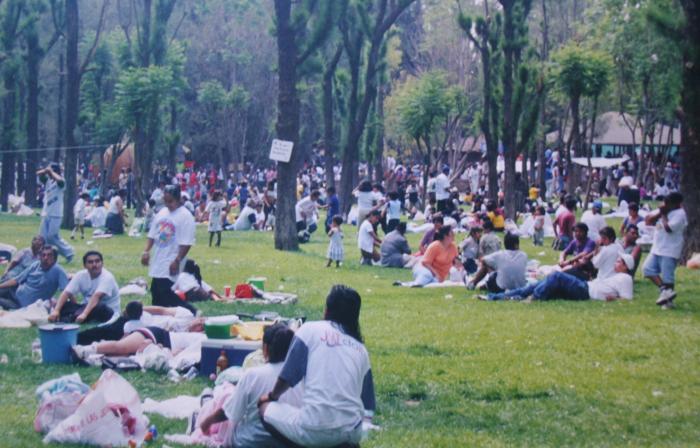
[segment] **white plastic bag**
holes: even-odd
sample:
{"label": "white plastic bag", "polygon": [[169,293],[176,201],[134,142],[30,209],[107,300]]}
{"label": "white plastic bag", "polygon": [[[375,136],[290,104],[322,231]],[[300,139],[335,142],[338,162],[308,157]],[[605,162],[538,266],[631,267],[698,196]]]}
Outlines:
{"label": "white plastic bag", "polygon": [[88,393],[80,404],[74,414],[64,420],[48,433],[44,439],[44,443],[80,443],[104,446],[128,446],[130,440],[140,444],[147,432],[148,420],[142,412],[141,401],[136,391],[123,377],[111,370],[105,370],[95,385],[93,390]]}
{"label": "white plastic bag", "polygon": [[54,429],[57,425],[76,411],[81,401],[87,394],[74,391],[72,392],[61,392],[53,395],[49,395],[41,401],[34,422],[34,430],[41,433],[46,433]]}

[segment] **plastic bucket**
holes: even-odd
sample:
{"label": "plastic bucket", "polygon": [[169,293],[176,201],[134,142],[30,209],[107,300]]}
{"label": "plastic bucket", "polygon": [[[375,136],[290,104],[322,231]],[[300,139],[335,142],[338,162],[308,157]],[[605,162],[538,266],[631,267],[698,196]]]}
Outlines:
{"label": "plastic bucket", "polygon": [[40,337],[43,363],[48,364],[66,364],[71,363],[70,347],[76,344],[79,326],[74,324],[47,324],[39,327],[39,333]]}
{"label": "plastic bucket", "polygon": [[265,277],[252,277],[247,279],[247,283],[259,289],[264,291],[264,286],[266,279]]}

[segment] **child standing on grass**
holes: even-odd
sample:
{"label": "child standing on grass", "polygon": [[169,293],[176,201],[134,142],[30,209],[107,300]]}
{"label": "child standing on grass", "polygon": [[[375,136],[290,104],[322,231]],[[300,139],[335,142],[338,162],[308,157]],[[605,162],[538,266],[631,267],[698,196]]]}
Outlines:
{"label": "child standing on grass", "polygon": [[75,238],[76,231],[80,231],[81,239],[84,239],[84,226],[87,213],[87,207],[89,203],[90,199],[89,193],[82,193],[79,198],[76,202],[73,209],[74,217],[74,227],[70,237],[73,241]]}
{"label": "child standing on grass", "polygon": [[344,255],[343,242],[342,244],[343,234],[341,228],[343,218],[339,215],[334,215],[331,222],[331,227],[328,233],[330,240],[327,253],[328,262],[326,266],[329,268],[334,260],[336,263],[336,267],[339,267],[341,262],[343,261]]}
{"label": "child standing on grass", "polygon": [[221,235],[223,223],[222,222],[222,214],[226,206],[226,202],[223,200],[221,191],[217,190],[212,194],[212,200],[207,205],[205,210],[208,214],[209,221],[208,222],[208,230],[210,234],[209,243],[210,248],[212,245],[214,234],[217,234],[217,240],[216,247],[220,247],[221,241]]}
{"label": "child standing on grass", "polygon": [[534,219],[534,223],[533,244],[536,246],[543,246],[544,238],[545,212],[546,213],[544,206],[539,206],[535,208]]}

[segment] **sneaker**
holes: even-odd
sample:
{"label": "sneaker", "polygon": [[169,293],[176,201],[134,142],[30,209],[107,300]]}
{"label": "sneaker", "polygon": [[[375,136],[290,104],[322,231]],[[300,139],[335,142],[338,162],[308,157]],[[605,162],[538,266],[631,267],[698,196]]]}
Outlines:
{"label": "sneaker", "polygon": [[488,296],[489,295],[483,294],[479,294],[475,297],[479,300],[488,301],[490,300]]}
{"label": "sneaker", "polygon": [[74,362],[81,365],[86,366],[90,366],[94,365],[98,360],[98,356],[101,364],[101,355],[98,354],[96,350],[96,344],[94,343],[90,345],[75,345],[71,347],[71,356]]}
{"label": "sneaker", "polygon": [[673,289],[667,288],[662,290],[656,302],[656,305],[661,306],[673,301],[676,298],[677,294]]}
{"label": "sneaker", "polygon": [[524,300],[524,297],[516,295],[514,296],[507,296],[506,295],[505,300],[520,301]]}
{"label": "sneaker", "polygon": [[391,284],[394,286],[402,286],[402,282],[400,281],[395,281]]}
{"label": "sneaker", "polygon": [[663,310],[671,310],[675,308],[675,305],[673,301],[670,301],[661,306],[662,311]]}

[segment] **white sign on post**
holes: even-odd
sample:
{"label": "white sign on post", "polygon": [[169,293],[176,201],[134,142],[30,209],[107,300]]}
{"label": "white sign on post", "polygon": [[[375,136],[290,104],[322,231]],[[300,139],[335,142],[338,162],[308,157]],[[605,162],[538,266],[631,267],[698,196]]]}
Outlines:
{"label": "white sign on post", "polygon": [[270,153],[269,158],[276,161],[281,162],[288,163],[290,160],[294,143],[290,141],[279,140],[277,139],[273,139]]}

